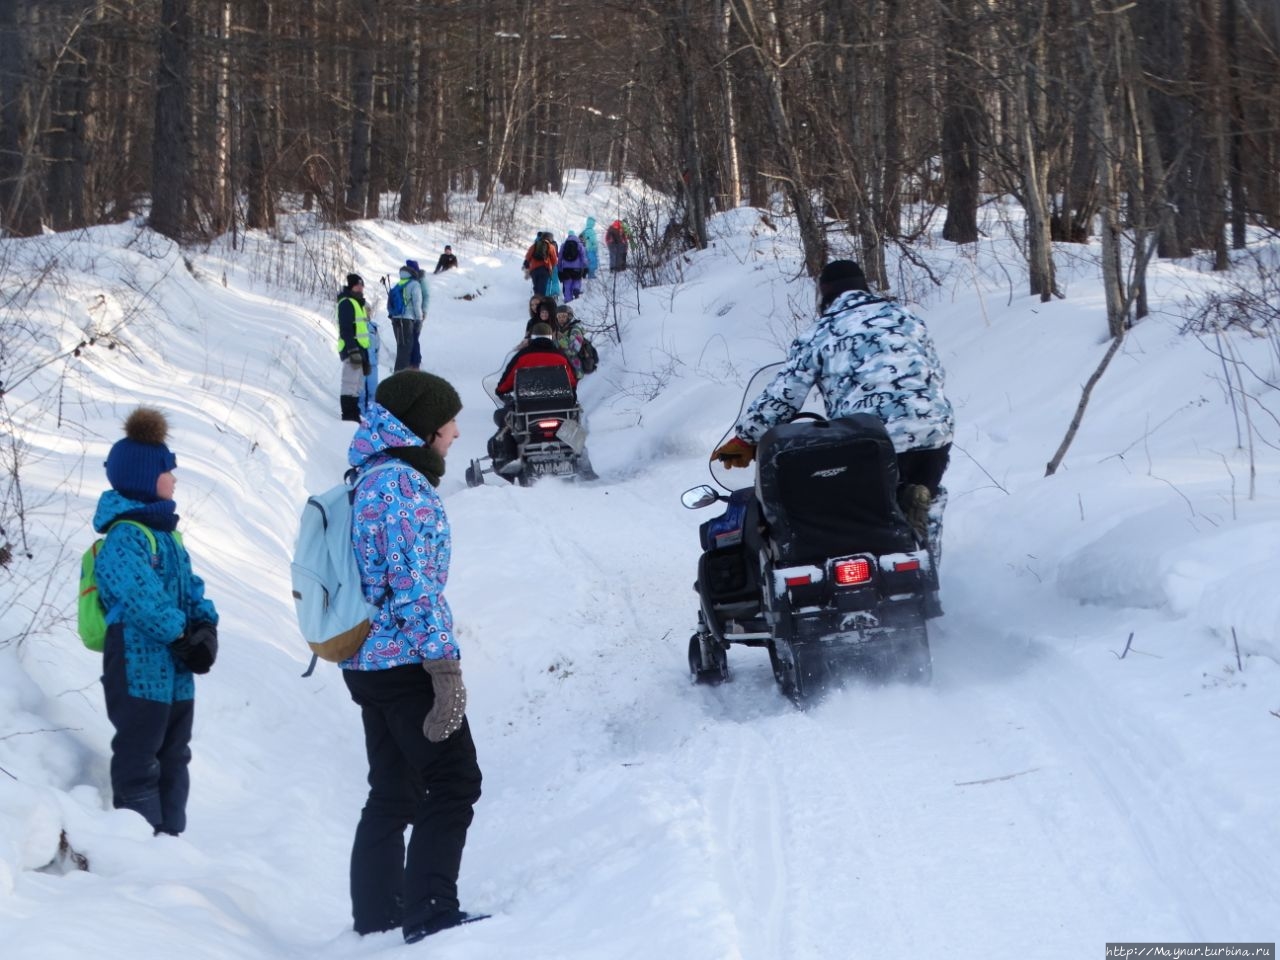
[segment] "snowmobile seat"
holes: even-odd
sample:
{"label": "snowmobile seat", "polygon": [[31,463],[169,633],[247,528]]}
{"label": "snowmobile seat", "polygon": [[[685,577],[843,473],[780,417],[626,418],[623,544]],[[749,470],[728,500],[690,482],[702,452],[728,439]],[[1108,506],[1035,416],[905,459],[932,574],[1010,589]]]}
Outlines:
{"label": "snowmobile seat", "polygon": [[570,380],[568,370],[562,366],[525,367],[516,371],[512,394],[514,408],[517,413],[535,413],[553,411],[570,411],[577,407],[576,392]]}
{"label": "snowmobile seat", "polygon": [[893,445],[880,418],[865,413],[830,421],[803,419],[773,427],[761,438],[757,451],[756,491],[762,507],[776,564],[820,563],[832,557],[865,552],[879,555],[916,550],[915,538],[897,501],[897,460]]}

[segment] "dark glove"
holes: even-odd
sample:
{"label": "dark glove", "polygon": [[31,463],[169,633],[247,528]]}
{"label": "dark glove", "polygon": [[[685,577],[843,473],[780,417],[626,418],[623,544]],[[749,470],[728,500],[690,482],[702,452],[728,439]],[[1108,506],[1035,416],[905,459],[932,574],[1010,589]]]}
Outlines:
{"label": "dark glove", "polygon": [[194,674],[207,674],[215,661],[218,647],[216,626],[203,621],[195,625],[182,636],[170,644],[170,649],[174,657]]}
{"label": "dark glove", "polygon": [[361,354],[362,368],[363,374],[368,377],[372,371],[369,355],[367,350],[362,350]]}
{"label": "dark glove", "polygon": [[757,447],[735,436],[713,452],[712,459],[719,460],[726,468],[746,467],[754,460]]}
{"label": "dark glove", "polygon": [[464,721],[466,705],[466,691],[462,680],[460,660],[437,659],[424,661],[423,667],[431,677],[435,702],[423,721],[423,731],[426,738],[434,743],[443,741],[458,731]]}
{"label": "dark glove", "polygon": [[340,354],[340,358],[344,361],[353,364],[359,362],[365,353],[364,349],[357,344],[352,344],[344,349]]}

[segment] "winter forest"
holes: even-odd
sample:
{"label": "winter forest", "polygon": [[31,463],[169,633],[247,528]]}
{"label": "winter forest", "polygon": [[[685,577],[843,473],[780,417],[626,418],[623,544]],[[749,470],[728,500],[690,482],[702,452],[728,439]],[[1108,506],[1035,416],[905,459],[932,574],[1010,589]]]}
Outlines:
{"label": "winter forest", "polygon": [[[1274,958],[1280,856],[1280,248],[1280,0],[0,0],[0,951],[7,960],[330,960],[418,955],[464,960],[809,960],[1017,953],[1049,960],[1110,956],[1108,944],[1243,945]],[[848,673],[805,702],[783,683],[775,651],[735,643],[710,671],[689,662],[708,613],[696,591],[712,509],[685,510],[690,487],[756,489],[756,472],[710,465],[762,381],[814,322],[824,264],[856,259],[874,296],[927,327],[955,416],[936,595],[926,628],[932,675]],[[353,924],[353,842],[370,790],[371,749],[343,669],[310,661],[290,587],[303,504],[340,481],[368,421],[349,416],[342,322],[355,275],[367,301],[364,386],[391,376],[399,338],[390,293],[410,263],[421,270],[421,367],[456,387],[458,435],[433,483],[452,530],[446,587],[482,784],[458,874],[458,906],[486,919],[438,929],[422,945]],[[186,828],[164,831],[117,801],[106,661],[76,635],[81,566],[127,415],[141,404],[166,414],[183,548],[218,612],[216,664],[195,678]],[[571,306],[599,361],[575,386],[592,473],[473,483],[503,421],[495,384],[531,339],[530,260],[542,235],[573,232],[600,257]],[[615,219],[629,231],[629,262],[616,266],[604,232]]]}
{"label": "winter forest", "polygon": [[1242,248],[1247,224],[1278,225],[1280,9],[1271,0],[1165,0],[1161,2],[920,0],[798,0],[677,0],[654,2],[491,0],[415,3],[339,0],[107,3],[7,1],[0,5],[0,224],[13,236],[121,221],[149,206],[152,228],[179,241],[272,227],[278,211],[298,203],[336,222],[381,215],[407,222],[448,219],[450,193],[469,192],[484,204],[500,189],[522,195],[559,189],[569,167],[632,174],[679,202],[679,221],[655,245],[706,247],[708,214],[784,193],[795,212],[811,274],[827,254],[826,224],[843,223],[876,277],[887,281],[886,251],[910,245],[938,209],[946,209],[942,237],[959,244],[976,240],[979,204],[991,194],[1015,197],[1027,213],[1026,252],[1030,290],[1046,299],[1058,293],[1051,244],[1101,237],[1118,258],[1121,225],[1132,231],[1137,269],[1109,280],[1109,315],[1117,329],[1132,301],[1142,315],[1144,262],[1206,249],[1224,269],[1228,250]]}

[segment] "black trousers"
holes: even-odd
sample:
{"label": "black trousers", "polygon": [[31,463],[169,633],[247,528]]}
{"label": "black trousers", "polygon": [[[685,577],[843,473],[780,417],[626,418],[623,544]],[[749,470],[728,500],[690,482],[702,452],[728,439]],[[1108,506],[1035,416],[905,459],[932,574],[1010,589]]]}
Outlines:
{"label": "black trousers", "polygon": [[909,449],[897,455],[897,463],[899,488],[909,484],[919,484],[928,487],[932,495],[936,496],[944,473],[949,462],[950,443],[942,447],[931,449]]}
{"label": "black trousers", "polygon": [[[344,670],[344,678],[353,700],[361,707],[369,767],[369,794],[356,830],[351,859],[350,879],[354,929],[359,934],[419,926],[438,913],[458,909],[457,882],[465,839],[481,789],[481,775],[468,723],[442,743],[430,743],[423,734],[423,721],[434,700],[430,676],[417,664],[376,671]],[[403,833],[407,827],[413,827],[407,849]]]}
{"label": "black trousers", "polygon": [[163,702],[135,697],[129,693],[122,626],[115,624],[109,628],[104,646],[102,679],[108,717],[116,731],[111,743],[112,754],[110,768],[114,808],[133,810],[143,816],[157,832],[179,835],[186,827],[186,808],[190,788],[189,769],[194,711],[194,700]]}

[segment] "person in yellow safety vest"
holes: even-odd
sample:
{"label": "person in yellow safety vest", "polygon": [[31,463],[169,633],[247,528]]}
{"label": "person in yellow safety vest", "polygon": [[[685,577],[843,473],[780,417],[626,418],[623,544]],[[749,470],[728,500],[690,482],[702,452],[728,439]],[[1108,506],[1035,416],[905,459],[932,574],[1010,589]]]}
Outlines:
{"label": "person in yellow safety vest", "polygon": [[360,422],[359,399],[364,377],[371,372],[369,352],[370,340],[368,320],[369,314],[363,294],[363,280],[359,274],[347,274],[346,285],[338,295],[337,306],[338,338],[337,348],[341,361],[340,407],[342,420]]}

